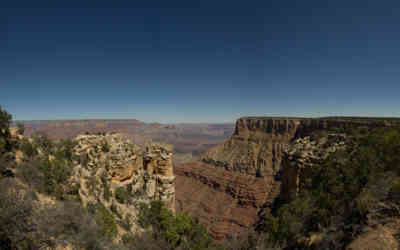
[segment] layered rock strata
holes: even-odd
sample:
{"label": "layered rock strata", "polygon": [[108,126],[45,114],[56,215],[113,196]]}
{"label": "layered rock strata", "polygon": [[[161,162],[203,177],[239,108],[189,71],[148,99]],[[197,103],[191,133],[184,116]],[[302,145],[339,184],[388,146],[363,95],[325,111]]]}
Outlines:
{"label": "layered rock strata", "polygon": [[176,191],[177,202],[176,203],[177,210],[185,211],[194,216],[199,218],[201,223],[205,225],[213,237],[218,240],[222,239],[228,234],[236,234],[243,231],[256,222],[258,209],[268,200],[268,197],[274,197],[275,193],[279,193],[279,183],[267,182],[260,178],[253,176],[225,170],[205,163],[196,162],[194,163],[181,164],[175,167],[175,173],[177,176],[176,186],[179,187]]}
{"label": "layered rock strata", "polygon": [[[176,167],[177,182],[179,186],[177,193],[177,210],[188,211],[191,215],[199,217],[201,222],[207,225],[210,231],[217,239],[221,239],[227,235],[243,231],[257,219],[257,211],[267,213],[278,195],[282,191],[290,193],[298,190],[300,171],[296,168],[287,168],[281,177],[282,162],[285,157],[293,157],[288,161],[293,161],[295,165],[300,164],[305,165],[312,162],[312,157],[329,152],[319,152],[319,147],[324,145],[333,150],[339,149],[343,144],[329,144],[330,142],[317,141],[311,142],[308,136],[317,131],[349,129],[364,127],[368,128],[394,125],[396,121],[341,117],[312,119],[308,118],[264,117],[245,117],[237,120],[234,134],[222,144],[211,149],[202,156],[202,163],[183,164]],[[302,138],[297,143],[297,148],[289,147],[289,143],[298,138]],[[296,158],[294,152],[299,153],[310,158]],[[224,207],[219,212],[218,207]],[[214,195],[207,195],[208,191]],[[335,140],[341,137],[338,134]],[[283,184],[280,180],[283,175]]]}

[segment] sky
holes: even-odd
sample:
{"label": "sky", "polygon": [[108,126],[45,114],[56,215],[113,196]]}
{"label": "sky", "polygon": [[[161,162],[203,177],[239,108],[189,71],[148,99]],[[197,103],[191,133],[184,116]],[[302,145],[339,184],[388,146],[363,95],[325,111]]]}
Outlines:
{"label": "sky", "polygon": [[0,1],[0,105],[10,113],[15,120],[80,119],[137,119],[147,122],[173,123],[178,122],[233,122],[241,116],[302,116],[313,117],[335,115],[380,116],[400,117],[400,1],[340,0],[323,0],[215,1],[150,1],[113,1]]}

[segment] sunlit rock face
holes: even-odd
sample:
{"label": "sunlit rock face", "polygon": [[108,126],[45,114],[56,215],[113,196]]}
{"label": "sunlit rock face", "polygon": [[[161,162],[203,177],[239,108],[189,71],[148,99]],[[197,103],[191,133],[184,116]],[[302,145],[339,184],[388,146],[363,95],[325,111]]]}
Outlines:
{"label": "sunlit rock face", "polygon": [[148,197],[153,199],[162,200],[171,210],[175,211],[175,177],[173,172],[172,155],[172,147],[166,144],[157,143],[153,143],[146,146],[146,150],[144,154],[144,164],[145,176],[146,188]]}
{"label": "sunlit rock face", "polygon": [[[132,222],[136,221],[139,210],[140,203],[148,203],[154,200],[162,200],[171,210],[175,211],[175,177],[173,173],[172,156],[172,149],[170,145],[155,143],[149,143],[144,149],[126,138],[120,134],[105,134],[103,135],[80,135],[75,138],[77,144],[74,149],[75,166],[73,167],[74,173],[71,179],[71,185],[78,185],[80,198],[85,205],[89,203],[100,203],[123,220],[127,217]],[[137,226],[133,225],[132,231],[139,230]]]}
{"label": "sunlit rock face", "polygon": [[[175,171],[177,178],[177,210],[186,211],[192,215],[200,218],[201,222],[205,224],[216,239],[222,239],[228,235],[246,231],[252,225],[256,222],[260,213],[268,214],[276,198],[284,191],[287,198],[292,194],[298,192],[302,171],[302,166],[306,167],[322,154],[321,160],[333,151],[340,150],[348,140],[338,135],[333,135],[332,139],[335,143],[320,141],[310,141],[310,135],[317,131],[326,131],[332,129],[348,129],[360,127],[371,127],[392,126],[391,121],[343,117],[321,118],[253,117],[244,117],[237,120],[233,135],[222,144],[212,148],[203,155],[201,162],[196,162],[177,165]],[[329,149],[323,150],[318,149],[324,146]]]}

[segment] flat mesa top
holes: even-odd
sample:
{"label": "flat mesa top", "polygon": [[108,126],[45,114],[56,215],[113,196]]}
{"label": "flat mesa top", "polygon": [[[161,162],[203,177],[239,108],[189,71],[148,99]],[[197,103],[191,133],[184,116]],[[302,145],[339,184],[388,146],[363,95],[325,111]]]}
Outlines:
{"label": "flat mesa top", "polygon": [[248,117],[241,117],[240,119],[264,120],[271,120],[269,119],[276,120],[336,120],[357,121],[385,121],[396,122],[400,122],[400,117],[367,117],[345,116],[337,116],[317,117],[313,118],[309,117],[295,117],[273,116],[250,116]]}

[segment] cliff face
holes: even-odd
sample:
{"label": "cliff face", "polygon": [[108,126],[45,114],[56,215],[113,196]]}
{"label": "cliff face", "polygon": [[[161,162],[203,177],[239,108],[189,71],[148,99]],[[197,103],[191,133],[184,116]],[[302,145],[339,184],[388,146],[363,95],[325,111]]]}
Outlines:
{"label": "cliff face", "polygon": [[[384,120],[374,120],[342,118],[327,118],[315,119],[305,118],[245,117],[237,120],[234,134],[222,144],[211,149],[202,156],[202,163],[184,164],[176,166],[177,182],[179,186],[177,193],[177,209],[187,211],[192,215],[199,217],[201,221],[208,226],[210,231],[217,239],[222,239],[225,235],[243,231],[257,220],[257,215],[261,207],[266,208],[261,211],[267,213],[275,198],[279,195],[281,191],[290,192],[297,190],[298,171],[284,170],[283,183],[281,181],[282,161],[288,157],[290,149],[289,143],[295,139],[305,137],[318,130],[339,129],[347,129],[363,126],[368,127],[391,126],[392,122]],[[206,195],[207,191],[213,193],[213,195]],[[218,211],[218,207],[224,208]]]}
{"label": "cliff face", "polygon": [[212,165],[199,162],[188,163],[175,166],[176,182],[177,189],[176,194],[177,201],[176,208],[179,211],[186,211],[191,215],[199,218],[200,222],[206,226],[213,237],[218,240],[222,239],[228,234],[234,234],[239,233],[246,229],[256,222],[258,209],[264,204],[269,197],[274,197],[273,192],[279,192],[279,182],[278,185],[270,180],[266,180],[253,176],[227,170]]}
{"label": "cliff face", "polygon": [[[134,232],[138,229],[134,224],[136,216],[138,215],[140,203],[148,203],[153,200],[162,200],[171,210],[175,211],[175,177],[173,173],[172,156],[172,148],[168,145],[156,143],[152,143],[148,145],[143,149],[120,134],[109,134],[105,135],[81,135],[76,138],[77,144],[74,149],[76,164],[73,175],[71,179],[71,185],[76,186],[81,200],[86,205],[90,203],[99,203],[123,220],[133,225],[131,230]],[[120,232],[125,229],[119,228]]]}
{"label": "cliff face", "polygon": [[292,139],[306,136],[317,130],[340,129],[349,129],[363,126],[368,128],[375,127],[391,126],[396,122],[388,120],[361,119],[340,117],[336,118],[322,118],[318,119],[304,118],[297,118],[245,117],[237,120],[234,134],[226,141],[222,144],[211,149],[203,156],[203,161],[224,168],[229,171],[234,171],[259,177],[263,177],[276,174],[280,167],[284,148]]}

